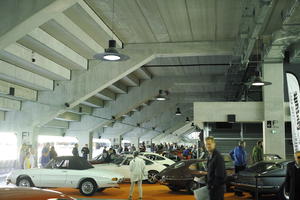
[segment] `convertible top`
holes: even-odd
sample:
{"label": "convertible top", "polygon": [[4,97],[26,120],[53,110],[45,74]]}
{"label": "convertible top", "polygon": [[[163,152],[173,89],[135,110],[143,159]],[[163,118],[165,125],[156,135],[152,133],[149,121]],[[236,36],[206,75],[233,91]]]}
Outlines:
{"label": "convertible top", "polygon": [[82,170],[93,168],[93,166],[85,159],[81,157],[75,156],[59,156],[61,157],[56,157],[56,158],[51,160],[48,164],[47,167],[48,169],[48,165],[50,165],[49,168],[52,168],[53,160],[55,163],[60,162],[65,160],[69,160],[69,161],[67,169]]}

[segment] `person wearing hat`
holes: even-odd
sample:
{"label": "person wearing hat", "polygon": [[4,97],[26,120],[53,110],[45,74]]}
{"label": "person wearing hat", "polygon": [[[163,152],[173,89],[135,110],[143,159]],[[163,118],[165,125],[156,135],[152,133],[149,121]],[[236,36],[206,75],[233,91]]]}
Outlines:
{"label": "person wearing hat", "polygon": [[132,200],[134,189],[136,183],[138,184],[139,196],[139,200],[142,200],[143,193],[142,188],[142,180],[144,179],[145,171],[145,161],[142,159],[138,157],[139,153],[140,152],[136,151],[133,154],[134,158],[130,162],[129,167],[131,176],[130,174],[130,176],[131,184],[129,198],[127,199]]}

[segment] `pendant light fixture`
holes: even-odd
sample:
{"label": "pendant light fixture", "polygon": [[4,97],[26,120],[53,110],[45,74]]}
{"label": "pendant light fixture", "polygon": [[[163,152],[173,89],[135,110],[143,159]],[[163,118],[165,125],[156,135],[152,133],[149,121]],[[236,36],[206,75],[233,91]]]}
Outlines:
{"label": "pendant light fixture", "polygon": [[184,122],[189,123],[190,121],[189,117],[186,117],[186,121]]}
{"label": "pendant light fixture", "polygon": [[261,77],[260,76],[259,71],[256,71],[255,74],[256,77],[255,78],[251,85],[253,86],[260,87],[270,85],[273,83],[269,82],[263,81]]}
{"label": "pendant light fixture", "polygon": [[124,61],[129,59],[129,56],[128,56],[124,54],[119,53],[116,48],[116,40],[114,40],[113,26],[114,24],[114,6],[115,8],[114,0],[113,0],[113,4],[112,21],[112,26],[111,30],[112,34],[112,38],[113,39],[109,40],[108,49],[107,47],[103,53],[101,53],[95,54],[94,57],[96,59],[104,61]]}
{"label": "pendant light fixture", "polygon": [[178,107],[175,114],[177,116],[183,115],[182,114],[179,107]]}
{"label": "pendant light fixture", "polygon": [[166,99],[165,95],[163,95],[163,91],[161,90],[159,90],[159,94],[156,98],[157,101],[165,101]]}

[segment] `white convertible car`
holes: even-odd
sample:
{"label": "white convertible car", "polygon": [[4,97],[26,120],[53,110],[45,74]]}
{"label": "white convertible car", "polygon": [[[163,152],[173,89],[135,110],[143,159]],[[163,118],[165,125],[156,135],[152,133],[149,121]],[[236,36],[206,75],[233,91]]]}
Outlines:
{"label": "white convertible car", "polygon": [[147,158],[163,165],[167,167],[175,163],[174,161],[161,155],[154,153],[146,152],[142,152],[139,154]]}
{"label": "white convertible car", "polygon": [[[94,164],[93,166],[100,171],[105,170],[109,170],[114,171],[122,175],[126,180],[130,180],[130,175],[129,164],[133,157],[132,155],[121,155],[112,160],[110,163],[98,164]],[[146,167],[146,172],[144,180],[146,180],[150,183],[153,184],[157,182],[157,180],[156,175],[166,168],[166,166],[151,160],[143,156],[138,156],[143,159],[144,159]]]}
{"label": "white convertible car", "polygon": [[55,187],[63,187],[78,188],[83,195],[89,196],[93,195],[97,191],[102,191],[106,188],[112,188],[119,187],[118,183],[122,182],[125,178],[123,176],[110,170],[100,170],[96,169],[89,163],[83,158],[80,157],[64,156],[62,157],[58,157],[50,161],[46,167],[47,168],[36,168],[32,169],[16,170],[9,174],[7,178],[7,183],[17,184],[17,186],[28,187],[44,187],[48,188]]}

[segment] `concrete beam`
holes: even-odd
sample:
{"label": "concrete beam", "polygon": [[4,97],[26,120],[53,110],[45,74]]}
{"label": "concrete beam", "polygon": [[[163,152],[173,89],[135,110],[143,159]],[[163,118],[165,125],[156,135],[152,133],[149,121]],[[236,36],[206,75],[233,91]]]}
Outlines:
{"label": "concrete beam", "polygon": [[5,112],[4,111],[0,111],[0,121],[4,121],[5,119]]}
{"label": "concrete beam", "polygon": [[140,68],[133,73],[135,73],[140,77],[141,77],[142,80],[148,80],[152,78],[152,74],[145,68],[143,67],[141,68]]}
{"label": "concrete beam", "polygon": [[104,101],[94,96],[92,97],[91,97],[83,102],[81,103],[84,105],[85,105],[96,108],[102,107],[100,108],[104,107]]}
{"label": "concrete beam", "polygon": [[158,57],[170,57],[191,56],[195,56],[228,55],[233,55],[234,41],[204,41],[202,42],[191,42],[169,43],[164,43],[142,44],[129,44],[125,45],[125,49],[132,50],[139,52],[148,51],[153,52],[154,55]]}
{"label": "concrete beam", "polygon": [[28,48],[44,56],[60,65],[73,70],[87,70],[87,59],[86,59],[53,37],[41,29],[40,28],[36,28],[36,29],[25,36],[19,40],[17,42]]}
{"label": "concrete beam", "polygon": [[76,122],[80,121],[81,117],[82,116],[74,113],[69,112],[65,112],[65,113],[59,115],[54,119],[58,120],[71,122],[76,121],[78,121]]}
{"label": "concrete beam", "polygon": [[97,38],[97,42],[103,47],[108,47],[108,40],[109,40],[113,37],[116,41],[118,47],[122,47],[122,43],[118,36],[113,33],[112,31],[92,9],[87,5],[85,1],[77,0],[78,4],[75,5],[66,11],[65,13],[70,19],[94,38]]}
{"label": "concrete beam", "polygon": [[128,90],[127,86],[119,82],[117,82],[112,85],[107,88],[118,94],[125,94],[129,91]]}
{"label": "concrete beam", "polygon": [[26,33],[30,32],[35,28],[43,24],[52,18],[59,13],[60,13],[71,6],[77,2],[73,0],[57,0],[33,1],[34,0],[28,1],[24,2],[18,2],[19,7],[15,5],[16,1],[6,1],[4,5],[0,7],[3,8],[3,12],[1,9],[1,13],[9,12],[10,11],[6,9],[13,6],[15,15],[6,15],[4,16],[11,18],[6,20],[10,23],[5,23],[6,27],[3,27],[4,33],[1,32],[0,41],[0,49],[4,49],[9,45],[16,42],[18,40],[23,37]]}
{"label": "concrete beam", "polygon": [[46,58],[42,56],[37,53],[33,53],[32,50],[29,49],[19,44],[15,43],[0,51],[0,59],[5,60],[5,61],[15,65],[32,72],[53,80],[70,80],[70,70],[67,69]]}
{"label": "concrete beam", "polygon": [[82,114],[90,115],[92,114],[93,108],[89,106],[81,104],[80,104],[76,106],[70,110],[68,110],[68,112],[72,112],[77,114],[84,115]]}
{"label": "concrete beam", "polygon": [[125,85],[129,86],[130,87],[135,87],[139,86],[140,83],[138,78],[131,74],[127,76],[126,76],[119,81],[121,82]]}
{"label": "concrete beam", "polygon": [[53,81],[23,69],[10,64],[6,62],[0,60],[0,79],[10,82],[11,82],[27,87],[37,90],[53,90]]}
{"label": "concrete beam", "polygon": [[4,111],[8,111],[19,110],[21,109],[21,102],[16,100],[8,99],[9,98],[0,97],[0,110]]}
{"label": "concrete beam", "polygon": [[69,127],[69,122],[66,121],[56,120],[55,119],[51,121],[44,125],[43,127],[50,128],[59,128],[68,129]]}
{"label": "concrete beam", "polygon": [[[2,81],[0,79],[0,95],[6,96],[12,98],[14,98],[22,100],[36,101],[37,99],[37,91],[30,89],[17,85],[8,82]],[[10,94],[10,89],[13,88],[14,88],[14,95]]]}
{"label": "concrete beam", "polygon": [[95,95],[95,96],[104,100],[111,101],[116,99],[116,94],[111,91],[112,90],[106,89],[102,91]]}
{"label": "concrete beam", "polygon": [[56,22],[67,30],[73,35],[81,42],[86,45],[95,52],[94,53],[94,54],[104,52],[104,51],[103,47],[98,44],[94,39],[94,38],[87,34],[84,29],[82,29],[74,22],[63,13],[56,15],[54,18]]}

